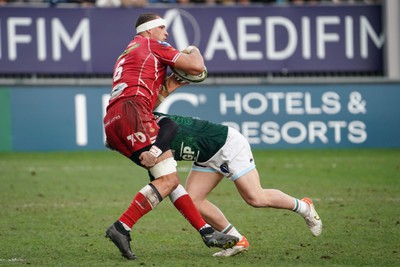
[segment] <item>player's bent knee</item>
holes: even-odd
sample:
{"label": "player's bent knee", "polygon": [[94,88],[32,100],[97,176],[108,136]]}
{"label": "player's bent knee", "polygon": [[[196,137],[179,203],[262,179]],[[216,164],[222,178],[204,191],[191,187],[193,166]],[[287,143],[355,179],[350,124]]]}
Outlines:
{"label": "player's bent knee", "polygon": [[196,192],[188,192],[188,193],[192,199],[194,201],[192,202],[198,203],[200,204],[206,200],[207,196],[208,195],[199,194]]}
{"label": "player's bent knee", "polygon": [[164,180],[163,181],[164,186],[168,187],[171,191],[176,189],[180,183],[179,177],[178,177],[176,173],[173,173],[169,174],[159,178],[160,179]]}
{"label": "player's bent knee", "polygon": [[259,199],[250,197],[249,197],[245,199],[246,203],[251,206],[255,208],[257,208],[266,207],[265,203],[262,203]]}

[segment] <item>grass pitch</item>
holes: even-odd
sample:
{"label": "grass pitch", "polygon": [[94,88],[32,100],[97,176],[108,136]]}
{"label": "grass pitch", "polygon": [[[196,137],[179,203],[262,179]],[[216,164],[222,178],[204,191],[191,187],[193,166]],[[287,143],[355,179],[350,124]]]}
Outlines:
{"label": "grass pitch", "polygon": [[[225,180],[212,193],[209,199],[219,206],[228,218],[248,239],[251,246],[249,252],[230,258],[215,258],[211,256],[218,249],[209,249],[203,243],[199,235],[175,209],[167,198],[156,209],[141,219],[134,227],[132,247],[139,258],[133,262],[125,260],[110,241],[104,238],[105,229],[127,208],[136,192],[148,182],[147,173],[115,152],[21,153],[0,153],[0,266],[17,266],[21,265],[40,266],[195,266],[203,267],[234,266],[400,266],[400,150],[300,150],[254,151],[256,162],[263,187],[277,188],[295,197],[309,196],[313,199],[324,224],[324,231],[319,238],[312,237],[303,220],[300,216],[289,211],[268,209],[256,209],[246,205],[239,195],[232,182]],[[190,167],[190,163],[179,163],[180,177],[184,180]]]}

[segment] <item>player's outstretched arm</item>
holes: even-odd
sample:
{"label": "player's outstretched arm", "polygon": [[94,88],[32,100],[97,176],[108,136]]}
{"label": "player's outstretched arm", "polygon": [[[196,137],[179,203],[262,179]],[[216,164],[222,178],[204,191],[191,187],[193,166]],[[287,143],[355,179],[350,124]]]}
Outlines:
{"label": "player's outstretched arm", "polygon": [[161,156],[165,152],[170,150],[171,144],[177,133],[179,128],[178,124],[170,119],[171,118],[164,117],[157,123],[160,127],[156,140],[150,149],[140,154],[139,158],[142,165],[147,168],[151,168],[156,164],[157,158]]}

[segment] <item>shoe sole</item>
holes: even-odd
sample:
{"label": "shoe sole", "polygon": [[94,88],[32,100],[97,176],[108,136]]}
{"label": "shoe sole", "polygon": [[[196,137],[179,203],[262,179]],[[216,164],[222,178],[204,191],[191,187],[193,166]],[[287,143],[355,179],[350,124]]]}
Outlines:
{"label": "shoe sole", "polygon": [[238,241],[234,240],[231,240],[229,241],[223,245],[223,248],[226,249],[231,248],[236,245]]}
{"label": "shoe sole", "polygon": [[219,255],[217,254],[221,252],[218,252],[213,254],[213,257],[232,257],[238,255],[242,253],[244,253],[248,251],[248,247],[246,248],[244,248],[236,251],[232,254],[228,255]]}
{"label": "shoe sole", "polygon": [[216,240],[214,240],[214,242],[207,243],[206,245],[209,247],[215,247],[225,249],[231,248],[236,245],[239,240],[227,240],[223,243],[221,243]]}
{"label": "shoe sole", "polygon": [[313,219],[320,222],[320,227],[319,231],[315,233],[310,229],[311,232],[314,237],[321,235],[322,231],[322,222],[316,210],[312,200],[309,198],[306,197],[301,200],[305,202],[309,205],[309,206],[313,215]]}
{"label": "shoe sole", "polygon": [[314,205],[312,204],[311,203],[310,208],[312,209],[313,215],[314,213],[313,219],[320,222],[320,226],[319,231],[315,233],[313,231],[312,234],[315,238],[316,237],[320,235],[321,235],[322,231],[322,222],[318,214],[315,209]]}

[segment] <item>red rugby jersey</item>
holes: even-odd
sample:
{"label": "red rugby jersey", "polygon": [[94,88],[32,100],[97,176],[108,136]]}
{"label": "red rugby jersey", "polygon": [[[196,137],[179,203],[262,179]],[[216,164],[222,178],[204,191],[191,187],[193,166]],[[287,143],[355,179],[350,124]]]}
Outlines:
{"label": "red rugby jersey", "polygon": [[113,84],[109,106],[120,99],[125,97],[136,96],[143,96],[150,100],[151,111],[152,110],[158,97],[159,92],[166,77],[168,66],[174,66],[180,52],[166,42],[159,41],[138,35],[133,39],[129,44],[123,53],[119,57],[114,66],[113,79]]}

